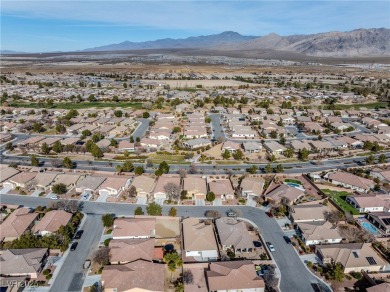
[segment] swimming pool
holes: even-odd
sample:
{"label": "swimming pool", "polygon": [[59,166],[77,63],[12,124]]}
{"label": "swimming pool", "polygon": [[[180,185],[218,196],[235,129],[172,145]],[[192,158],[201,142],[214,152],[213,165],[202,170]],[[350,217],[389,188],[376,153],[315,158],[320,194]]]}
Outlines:
{"label": "swimming pool", "polygon": [[364,222],[360,222],[360,224],[362,227],[363,228],[370,233],[374,235],[380,235],[380,233],[378,229],[370,223],[368,222],[362,221]]}

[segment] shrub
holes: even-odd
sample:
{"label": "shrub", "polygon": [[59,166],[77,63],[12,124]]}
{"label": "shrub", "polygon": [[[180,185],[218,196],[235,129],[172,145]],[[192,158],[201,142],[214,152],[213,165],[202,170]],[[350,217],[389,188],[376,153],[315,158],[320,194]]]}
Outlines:
{"label": "shrub", "polygon": [[307,267],[312,268],[313,267],[313,263],[310,261],[307,262]]}
{"label": "shrub", "polygon": [[109,244],[111,240],[111,238],[108,238],[104,240],[104,245],[107,247]]}
{"label": "shrub", "polygon": [[51,270],[50,269],[46,269],[43,271],[43,275],[45,275],[45,276],[50,274],[51,272]]}
{"label": "shrub", "polygon": [[47,274],[45,278],[48,280],[50,280],[52,278],[52,274],[48,274],[48,276]]}

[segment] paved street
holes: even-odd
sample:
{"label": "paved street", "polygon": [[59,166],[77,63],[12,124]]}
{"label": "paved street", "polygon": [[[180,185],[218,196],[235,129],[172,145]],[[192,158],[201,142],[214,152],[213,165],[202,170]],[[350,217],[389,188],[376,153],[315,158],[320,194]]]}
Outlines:
{"label": "paved street", "polygon": [[[244,218],[256,224],[265,240],[271,242],[277,251],[272,254],[281,272],[281,282],[280,286],[282,291],[312,291],[311,283],[317,283],[318,279],[308,271],[291,245],[286,244],[282,237],[283,232],[275,219],[271,219],[265,214],[264,210],[247,206],[236,206],[232,208],[237,211],[239,216]],[[69,255],[64,264],[64,269],[56,280],[52,291],[64,291],[63,287],[67,287],[68,291],[75,291],[82,286],[83,278],[82,265],[89,253],[90,249],[97,246],[102,232],[102,226],[99,214],[113,213],[118,216],[134,214],[134,209],[140,205],[132,204],[122,204],[90,202],[83,202],[83,212],[88,213],[88,219],[83,228],[85,232],[79,245],[75,253]],[[233,207],[227,206],[177,206],[178,216],[186,216],[203,217],[206,210],[217,210],[223,215]],[[26,206],[35,207],[39,205],[46,205],[50,200],[45,198],[10,195],[0,195],[1,203],[16,204],[21,204]],[[163,206],[163,215],[168,214],[170,206]],[[145,206],[142,206],[145,212]]]}
{"label": "paved street", "polygon": [[98,246],[103,229],[100,215],[88,214],[84,224],[81,228],[84,232],[75,251],[70,251],[66,259],[61,268],[60,272],[56,278],[50,290],[51,292],[76,291],[81,291],[85,276],[83,268],[84,262],[89,256],[92,250]]}
{"label": "paved street", "polygon": [[[142,138],[145,134],[149,126],[149,124],[150,120],[141,118],[143,119],[137,119],[137,120],[140,124],[132,134],[132,135],[135,141],[136,138]],[[130,138],[123,138],[123,140],[127,140]]]}

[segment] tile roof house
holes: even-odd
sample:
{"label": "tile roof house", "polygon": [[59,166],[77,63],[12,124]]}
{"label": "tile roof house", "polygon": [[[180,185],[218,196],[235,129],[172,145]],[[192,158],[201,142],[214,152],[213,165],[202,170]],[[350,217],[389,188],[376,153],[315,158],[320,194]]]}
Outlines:
{"label": "tile roof house", "polygon": [[270,201],[276,204],[280,203],[283,198],[288,200],[288,201],[290,205],[305,195],[305,192],[299,189],[290,186],[285,184],[281,184],[269,192],[264,196],[266,200]]}
{"label": "tile roof house", "polygon": [[19,173],[19,170],[16,169],[12,167],[2,167],[0,170],[1,171],[0,182],[1,183],[2,183],[7,180]]}
{"label": "tile roof house", "polygon": [[126,151],[130,152],[134,152],[135,150],[135,144],[125,140],[123,140],[119,142],[118,147],[118,152],[122,153]]}
{"label": "tile roof house", "polygon": [[194,257],[198,261],[206,261],[218,259],[219,255],[218,251],[218,247],[215,236],[213,226],[211,225],[207,225],[203,222],[200,222],[198,218],[187,218],[182,221],[183,229],[184,247],[184,255],[187,257]]}
{"label": "tile roof house", "polygon": [[368,292],[389,292],[390,290],[390,283],[386,282],[384,282],[368,288],[366,288],[366,291]]}
{"label": "tile roof house", "polygon": [[369,213],[366,215],[367,220],[370,222],[385,235],[390,235],[390,212],[372,212],[374,213]]}
{"label": "tile roof house", "polygon": [[209,291],[247,291],[260,292],[264,291],[265,287],[264,281],[261,277],[257,275],[253,262],[249,261],[231,261],[229,262],[214,262],[209,264],[209,269],[206,273],[207,280],[209,288]]}
{"label": "tile roof house", "polygon": [[76,186],[76,192],[81,193],[85,192],[92,193],[96,191],[99,187],[106,179],[105,177],[93,176],[87,176],[86,178],[78,182]]}
{"label": "tile roof house", "polygon": [[209,191],[214,193],[216,198],[220,198],[222,200],[229,200],[234,199],[235,195],[234,194],[234,190],[230,181],[231,180],[225,179],[216,179],[218,180],[213,180],[209,181],[208,186],[209,184]]}
{"label": "tile roof house", "polygon": [[48,190],[49,189],[51,184],[54,182],[56,177],[59,173],[51,172],[39,172],[34,179],[35,183],[35,187],[38,189]]}
{"label": "tile roof house", "polygon": [[372,248],[370,243],[349,243],[345,244],[321,245],[316,245],[316,253],[320,259],[324,264],[333,262],[337,263],[341,263],[344,269],[344,273],[349,273],[353,271],[358,272],[362,270],[369,272],[375,272],[382,271],[388,264],[388,262],[381,258],[373,248]]}
{"label": "tile roof house", "polygon": [[133,181],[132,180],[131,186],[134,186],[136,189],[138,198],[139,197],[148,197],[150,196],[155,185],[155,179],[148,176],[142,175],[140,176],[136,176]]}
{"label": "tile roof house", "polygon": [[207,188],[206,181],[204,178],[195,176],[188,176],[183,179],[183,190],[187,190],[187,197],[189,197],[193,199],[193,200],[198,199],[205,199],[207,194]]}
{"label": "tile roof house", "polygon": [[370,171],[370,175],[375,178],[379,178],[382,181],[388,183],[390,182],[390,169],[383,169],[375,168]]}
{"label": "tile roof house", "polygon": [[31,181],[36,177],[37,173],[31,172],[21,172],[13,176],[5,182],[3,184],[4,187],[10,186],[13,190],[14,189],[17,187],[25,188],[28,184]]}
{"label": "tile roof house", "polygon": [[83,180],[85,177],[85,175],[70,174],[66,173],[65,174],[61,174],[57,175],[53,184],[62,183],[66,185],[68,189],[72,188],[72,187],[76,186],[76,184]]}
{"label": "tile roof house", "polygon": [[36,279],[43,268],[46,262],[46,260],[49,254],[49,250],[46,248],[31,248],[27,249],[10,249],[6,250],[0,255],[1,271],[1,276],[11,277],[15,277],[22,276],[27,277],[31,279]]}
{"label": "tile roof house", "polygon": [[152,291],[156,292],[159,291],[163,292],[165,290],[164,286],[165,278],[165,264],[158,264],[142,260],[138,260],[133,262],[122,265],[111,265],[105,266],[102,272],[102,284],[104,287],[104,291],[110,292],[139,291]]}
{"label": "tile roof house", "polygon": [[244,221],[237,221],[237,219],[228,217],[223,217],[215,220],[216,227],[218,232],[219,240],[223,250],[232,249],[236,253],[252,252],[254,249],[253,239],[248,230]]}
{"label": "tile roof house", "polygon": [[1,230],[0,239],[1,242],[6,241],[11,241],[18,238],[20,236],[33,226],[34,222],[38,216],[38,213],[31,213],[29,208],[19,208],[13,212],[4,220],[0,226]]}
{"label": "tile roof house", "polygon": [[39,221],[36,224],[32,229],[32,232],[43,236],[45,235],[49,235],[58,231],[58,229],[62,226],[66,226],[70,221],[72,217],[72,214],[62,210],[52,210],[48,212],[47,212],[43,218]]}
{"label": "tile roof house", "polygon": [[224,152],[227,150],[231,153],[235,153],[236,151],[240,149],[240,145],[241,144],[237,143],[231,141],[227,141],[223,143],[221,151]]}
{"label": "tile roof house", "polygon": [[340,243],[343,238],[338,231],[337,227],[334,227],[332,223],[327,221],[325,222],[301,222],[297,223],[297,229],[300,231],[303,242],[307,245],[327,244],[334,243]]}
{"label": "tile roof house", "polygon": [[265,180],[261,177],[249,177],[249,176],[243,178],[240,185],[241,195],[244,197],[259,197],[262,195],[265,182]]}
{"label": "tile roof house", "polygon": [[251,142],[244,142],[243,144],[243,148],[246,153],[259,153],[261,151],[262,147],[263,146],[259,143],[254,142],[250,141]]}
{"label": "tile roof house", "polygon": [[355,175],[350,173],[340,171],[338,172],[329,173],[325,176],[332,184],[336,185],[340,185],[346,188],[352,189],[360,192],[364,192],[367,193],[370,189],[374,188],[375,184],[373,180],[368,179],[361,177]]}
{"label": "tile roof house", "polygon": [[276,141],[268,141],[264,143],[264,147],[267,151],[269,153],[275,155],[281,155],[286,149],[285,147]]}
{"label": "tile roof house", "polygon": [[151,238],[155,237],[155,232],[156,218],[116,218],[113,225],[113,239],[123,239],[146,238]]}
{"label": "tile roof house", "polygon": [[347,196],[346,201],[348,203],[357,209],[358,209],[360,213],[375,212],[385,212],[390,210],[390,197],[387,195],[383,196],[385,197],[380,196],[370,195],[363,195],[359,196]]}
{"label": "tile roof house", "polygon": [[151,262],[154,258],[154,239],[147,238],[145,239],[117,239],[111,240],[109,244],[110,252],[110,264],[123,264],[133,262],[139,260],[149,261]]}
{"label": "tile roof house", "polygon": [[165,186],[168,184],[173,184],[179,187],[180,189],[181,185],[181,182],[180,175],[176,174],[164,174],[158,178],[156,185],[154,189],[153,194],[154,198],[159,202],[163,203],[163,201],[170,197],[171,194],[168,194],[166,190],[165,191]]}
{"label": "tile roof house", "polygon": [[291,219],[294,223],[302,222],[306,222],[325,221],[325,217],[324,212],[328,210],[327,206],[326,206],[322,204],[300,204],[298,205],[294,205],[290,206],[289,215]]}
{"label": "tile roof house", "polygon": [[127,177],[107,177],[107,178],[100,186],[98,191],[100,196],[102,196],[106,195],[112,197],[118,197],[122,191],[123,191],[129,187],[131,180]]}

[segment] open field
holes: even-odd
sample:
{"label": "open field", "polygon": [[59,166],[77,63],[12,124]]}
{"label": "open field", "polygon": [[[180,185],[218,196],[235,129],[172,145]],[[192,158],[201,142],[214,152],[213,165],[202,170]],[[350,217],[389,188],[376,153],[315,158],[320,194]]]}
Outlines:
{"label": "open field", "polygon": [[[85,102],[75,103],[68,102],[64,103],[54,103],[54,105],[50,108],[67,109],[74,109],[95,108],[128,108],[141,109],[143,105],[143,103],[139,102]],[[10,104],[13,107],[36,108],[42,108],[42,106],[37,103],[18,102]]]}
{"label": "open field", "polygon": [[374,103],[360,104],[336,104],[335,107],[336,110],[341,110],[354,109],[365,108],[370,109],[374,109],[377,107],[381,108],[385,108],[387,107],[387,103],[385,102],[372,102]]}
{"label": "open field", "polygon": [[359,213],[359,211],[347,203],[345,200],[348,195],[350,195],[350,193],[341,191],[337,191],[326,189],[321,189],[322,193],[323,192],[334,202],[341,208],[346,212],[350,213],[353,215],[358,215]]}
{"label": "open field", "polygon": [[168,163],[185,163],[185,160],[184,155],[173,155],[157,154],[153,154],[148,157],[148,161],[149,160],[153,163],[160,163],[164,161],[165,161]]}

